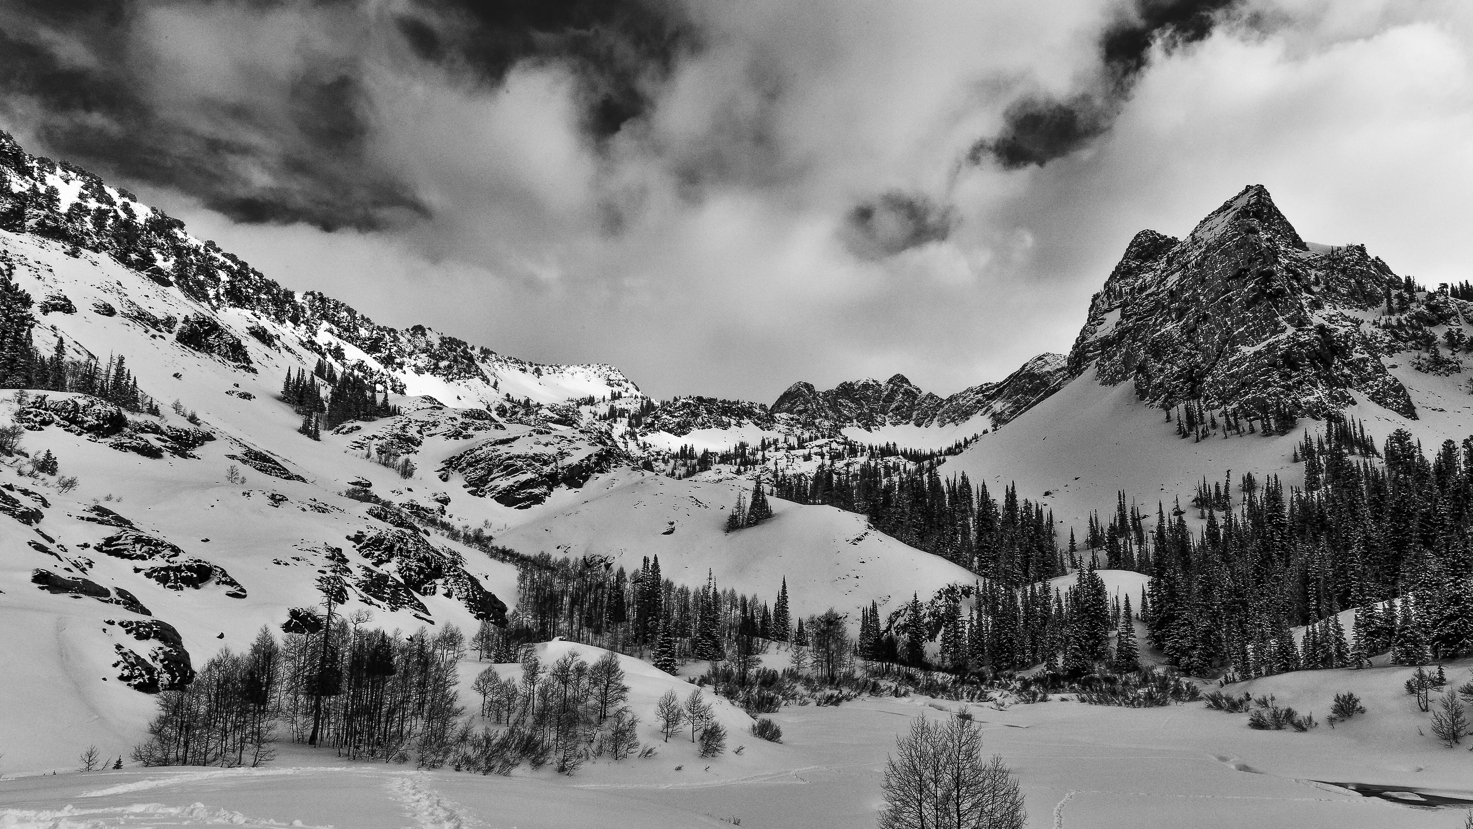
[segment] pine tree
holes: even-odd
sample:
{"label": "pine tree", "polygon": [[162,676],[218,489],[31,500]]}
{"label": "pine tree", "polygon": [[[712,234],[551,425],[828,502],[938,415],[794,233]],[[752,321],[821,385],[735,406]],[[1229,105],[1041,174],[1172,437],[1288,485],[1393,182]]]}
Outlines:
{"label": "pine tree", "polygon": [[1280,615],[1275,635],[1273,652],[1271,657],[1270,668],[1270,673],[1283,673],[1298,670],[1301,666],[1299,650],[1286,619]]}
{"label": "pine tree", "polygon": [[784,576],[773,610],[772,627],[772,638],[777,641],[784,642],[788,641],[791,635],[791,624],[788,592]]}
{"label": "pine tree", "polygon": [[725,649],[723,640],[720,634],[720,612],[721,596],[715,585],[714,578],[708,569],[708,582],[702,591],[695,632],[692,643],[692,654],[696,659],[718,661],[725,658]]}
{"label": "pine tree", "polygon": [[645,626],[641,634],[641,643],[656,643],[664,619],[663,604],[663,585],[658,556],[654,556],[640,583],[640,614]]}
{"label": "pine tree", "polygon": [[861,616],[859,636],[856,646],[859,657],[866,660],[875,661],[878,644],[879,629],[876,606],[873,601],[870,608],[861,607]]}
{"label": "pine tree", "polygon": [[1393,660],[1396,664],[1407,665],[1421,665],[1426,663],[1426,643],[1412,607],[1412,601],[1404,598],[1400,603],[1400,614],[1397,623],[1393,648]]}
{"label": "pine tree", "polygon": [[68,391],[66,350],[63,337],[58,333],[52,357],[47,366],[48,372],[46,387],[50,390],[63,392]]}
{"label": "pine tree", "polygon": [[730,532],[747,526],[747,509],[744,493],[739,493],[737,501],[735,505],[729,514],[726,523],[726,531]]}
{"label": "pine tree", "polygon": [[1346,641],[1344,629],[1332,604],[1332,611],[1326,622],[1326,628],[1321,637],[1325,640],[1326,651],[1329,663],[1326,667],[1336,668],[1345,667],[1351,664],[1351,653]]}
{"label": "pine tree", "polygon": [[960,604],[954,600],[948,603],[947,614],[943,624],[940,644],[942,659],[947,668],[954,672],[964,671],[967,664],[965,644],[965,626],[961,616]]}
{"label": "pine tree", "polygon": [[923,607],[920,602],[917,595],[913,594],[912,602],[908,604],[904,613],[901,626],[897,632],[903,637],[901,644],[901,659],[904,664],[915,667],[925,665],[925,646],[928,639]]}
{"label": "pine tree", "polygon": [[680,669],[676,654],[676,641],[674,633],[669,626],[661,625],[657,638],[657,642],[652,660],[654,667],[669,674],[673,675]]}
{"label": "pine tree", "polygon": [[1352,666],[1358,669],[1367,666],[1370,660],[1369,623],[1370,614],[1374,612],[1367,605],[1361,605],[1356,608],[1352,623],[1351,643],[1349,657]]}
{"label": "pine tree", "polygon": [[305,435],[314,440],[320,440],[320,435],[317,424],[317,415],[309,410],[304,414],[302,422],[298,430],[299,433]]}
{"label": "pine tree", "polygon": [[1063,670],[1072,673],[1084,673],[1092,670],[1095,664],[1108,658],[1108,636],[1110,630],[1108,596],[1104,583],[1092,566],[1078,572],[1068,608],[1068,630]]}
{"label": "pine tree", "polygon": [[1139,654],[1132,616],[1130,600],[1128,594],[1124,599],[1123,607],[1117,637],[1115,656],[1111,669],[1116,673],[1130,673],[1139,670]]}
{"label": "pine tree", "polygon": [[745,521],[745,526],[753,526],[771,517],[772,511],[765,495],[760,475],[754,481],[752,495],[746,512]]}
{"label": "pine tree", "polygon": [[0,388],[33,388],[34,349],[32,338],[32,329],[35,322],[31,312],[32,298],[7,276],[0,278]]}

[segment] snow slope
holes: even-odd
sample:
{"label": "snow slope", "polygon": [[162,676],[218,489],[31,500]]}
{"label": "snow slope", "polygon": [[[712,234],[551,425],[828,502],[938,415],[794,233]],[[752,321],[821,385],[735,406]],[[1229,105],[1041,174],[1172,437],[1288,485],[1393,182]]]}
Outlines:
{"label": "snow slope", "polygon": [[1201,478],[1218,483],[1231,470],[1235,494],[1241,474],[1279,475],[1286,485],[1302,483],[1302,466],[1290,463],[1294,447],[1303,434],[1268,437],[1257,434],[1197,441],[1176,437],[1174,424],[1165,423],[1161,411],[1137,401],[1130,383],[1104,387],[1088,371],[1006,426],[982,436],[959,456],[946,459],[940,471],[946,475],[966,473],[975,486],[984,481],[995,499],[1011,481],[1017,484],[1018,494],[1053,509],[1062,545],[1072,527],[1082,544],[1090,511],[1099,510],[1105,519],[1113,512],[1119,489],[1154,520],[1158,500],[1169,511],[1177,498],[1187,508]]}
{"label": "snow slope", "polygon": [[708,483],[632,473],[589,488],[583,500],[558,512],[549,511],[500,535],[497,541],[525,553],[608,556],[625,569],[638,570],[645,556],[658,556],[663,577],[695,587],[703,584],[709,569],[720,587],[774,598],[785,577],[794,613],[817,614],[831,607],[848,614],[857,626],[857,608],[875,599],[883,609],[918,592],[923,598],[949,583],[971,583],[976,578],[964,569],[869,529],[865,517],[824,506],[804,506],[772,498],[773,518],[759,525],[727,534],[724,529],[727,512],[749,485],[744,482]]}
{"label": "snow slope", "polygon": [[[995,498],[1008,483],[1017,483],[1019,495],[1053,508],[1062,545],[1072,527],[1082,544],[1090,512],[1097,509],[1106,521],[1114,509],[1118,491],[1125,491],[1127,503],[1138,502],[1147,518],[1154,520],[1158,500],[1169,512],[1178,498],[1191,521],[1197,517],[1190,503],[1204,476],[1209,485],[1231,477],[1235,499],[1242,474],[1251,472],[1260,480],[1276,474],[1286,486],[1302,486],[1303,468],[1291,460],[1305,430],[1321,433],[1324,424],[1306,418],[1291,434],[1265,437],[1262,433],[1194,440],[1177,436],[1174,423],[1165,422],[1160,410],[1138,401],[1131,384],[1102,385],[1089,370],[1006,426],[981,436],[959,455],[945,459],[942,475],[967,474],[974,485],[984,481]],[[1391,372],[1405,385],[1420,415],[1411,420],[1353,393],[1358,404],[1346,410],[1346,417],[1361,419],[1378,446],[1396,429],[1406,429],[1431,453],[1447,438],[1458,442],[1473,433],[1473,401],[1464,375],[1434,376],[1397,365]]]}

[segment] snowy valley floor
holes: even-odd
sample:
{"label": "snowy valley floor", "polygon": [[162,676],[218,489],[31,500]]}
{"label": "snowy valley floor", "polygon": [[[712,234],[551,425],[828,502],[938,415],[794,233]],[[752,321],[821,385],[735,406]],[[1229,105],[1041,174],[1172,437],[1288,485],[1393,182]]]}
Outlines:
{"label": "snowy valley floor", "polygon": [[[884,759],[910,718],[943,716],[959,704],[920,699],[873,698],[833,708],[788,707],[774,717],[784,730],[784,745],[758,744],[750,735],[733,733],[729,746],[748,745],[743,755],[701,761],[691,745],[644,734],[660,751],[653,759],[587,765],[571,778],[520,770],[508,779],[443,771],[421,772],[406,766],[340,763],[331,754],[283,744],[279,760],[260,770],[148,769],[12,777],[0,782],[0,827],[206,826],[211,825],[395,828],[674,827],[740,825],[744,827],[874,827]],[[1459,827],[1464,820],[1460,807],[1419,808],[1356,794],[1320,781],[1362,784],[1473,800],[1473,753],[1439,746],[1402,684],[1409,670],[1384,668],[1361,671],[1313,671],[1274,677],[1230,689],[1269,694],[1324,721],[1333,692],[1354,689],[1369,712],[1333,729],[1324,724],[1309,733],[1251,731],[1244,715],[1209,711],[1198,703],[1145,710],[1097,707],[1059,700],[1008,708],[970,707],[985,732],[986,750],[1002,754],[1021,779],[1032,827],[1337,827]],[[1455,685],[1469,678],[1468,664],[1455,665],[1447,673]]]}

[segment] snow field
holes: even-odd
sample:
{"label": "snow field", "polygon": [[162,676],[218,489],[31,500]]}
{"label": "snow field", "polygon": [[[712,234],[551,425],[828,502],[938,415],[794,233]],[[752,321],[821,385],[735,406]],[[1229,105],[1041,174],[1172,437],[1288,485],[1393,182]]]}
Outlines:
{"label": "snow field", "polygon": [[[676,751],[676,737],[652,759],[588,763],[572,777],[520,769],[508,778],[413,770],[393,765],[340,763],[327,752],[286,745],[275,766],[257,770],[146,769],[14,778],[0,783],[0,827],[246,824],[250,826],[439,827],[727,826],[734,817],[745,827],[850,827],[875,825],[884,760],[913,716],[943,717],[966,706],[983,730],[985,751],[1001,754],[1021,780],[1032,827],[1084,828],[1293,826],[1307,829],[1456,826],[1462,818],[1458,808],[1421,809],[1363,796],[1319,781],[1354,782],[1468,795],[1473,754],[1442,748],[1415,733],[1422,716],[1400,688],[1407,668],[1308,672],[1268,678],[1243,686],[1322,716],[1334,691],[1353,690],[1365,700],[1368,713],[1332,730],[1324,725],[1308,733],[1250,731],[1244,714],[1224,714],[1193,704],[1154,709],[1105,708],[1060,700],[998,709],[922,698],[869,698],[835,708],[789,707],[772,716],[784,730],[784,744],[759,746],[733,733],[729,746],[747,742],[745,753],[700,761],[688,742]],[[646,667],[626,662],[636,712],[665,687],[693,687]],[[554,641],[541,649],[549,659],[578,646]],[[1454,682],[1466,677],[1473,662],[1448,666]]]}

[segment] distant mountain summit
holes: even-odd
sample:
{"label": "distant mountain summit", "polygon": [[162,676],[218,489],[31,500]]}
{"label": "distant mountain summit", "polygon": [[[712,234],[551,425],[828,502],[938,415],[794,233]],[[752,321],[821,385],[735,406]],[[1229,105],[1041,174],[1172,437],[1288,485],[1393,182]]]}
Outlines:
{"label": "distant mountain summit", "polygon": [[1078,376],[1093,366],[1099,381],[1112,385],[1131,380],[1139,397],[1153,405],[1169,407],[1192,400],[1210,408],[1229,407],[1246,416],[1324,416],[1354,403],[1351,391],[1408,418],[1417,416],[1407,391],[1378,358],[1396,350],[1396,336],[1367,323],[1408,284],[1361,246],[1309,246],[1275,205],[1266,188],[1253,184],[1204,218],[1186,239],[1178,240],[1150,230],[1138,233],[1090,306],[1088,319],[1068,357],[1068,374]]}
{"label": "distant mountain summit", "polygon": [[852,426],[870,430],[889,425],[911,425],[921,427],[947,427],[978,420],[978,431],[1002,425],[1058,389],[1067,378],[1064,356],[1044,353],[1030,360],[1002,381],[979,384],[945,398],[919,388],[902,375],[896,374],[883,383],[870,379],[841,383],[831,390],[819,391],[810,383],[800,381],[789,387],[769,408],[774,415],[789,415],[810,428],[830,430]]}

